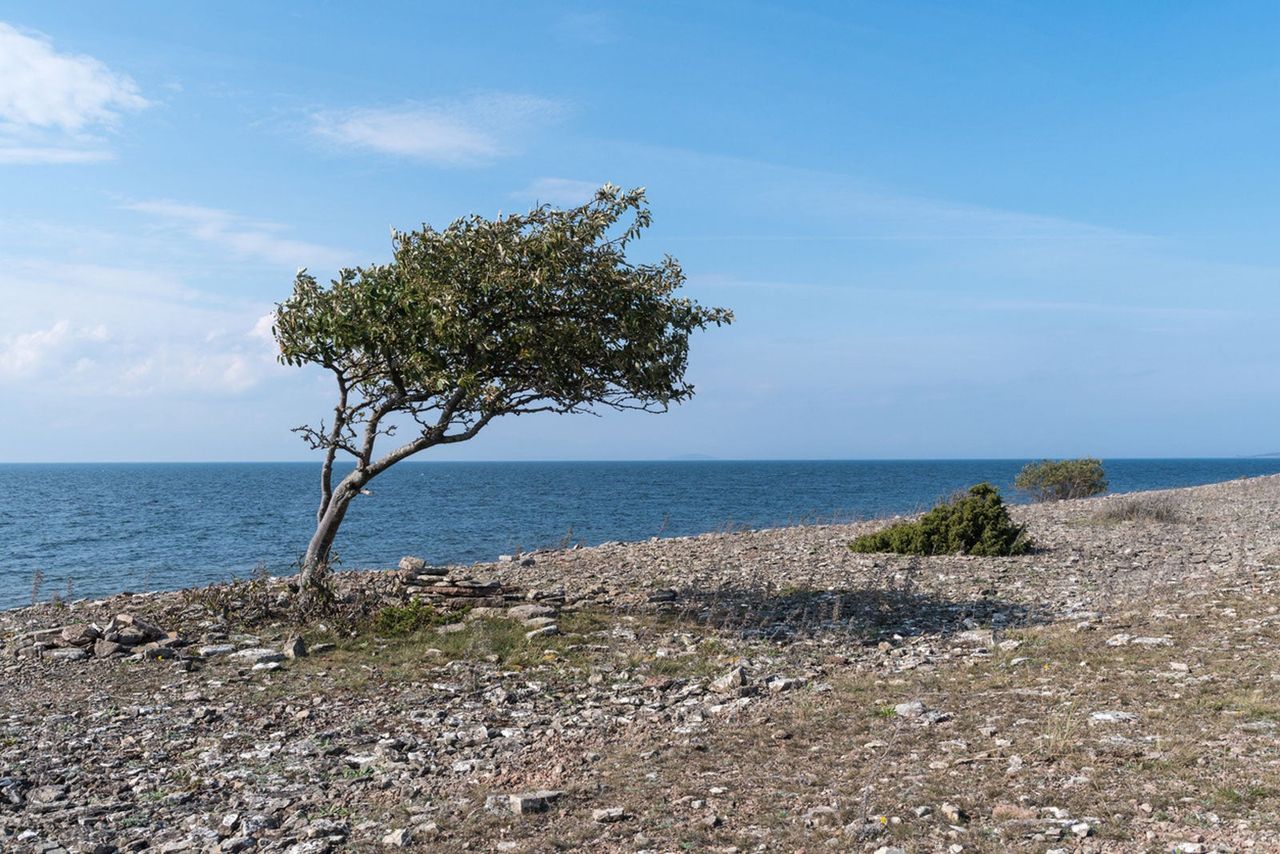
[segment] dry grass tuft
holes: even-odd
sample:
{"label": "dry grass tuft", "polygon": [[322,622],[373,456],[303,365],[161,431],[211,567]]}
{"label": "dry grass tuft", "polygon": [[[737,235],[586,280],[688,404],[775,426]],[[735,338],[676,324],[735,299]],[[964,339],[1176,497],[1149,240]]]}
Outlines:
{"label": "dry grass tuft", "polygon": [[1145,496],[1108,501],[1093,517],[1095,521],[1103,523],[1136,522],[1146,521],[1161,523],[1172,523],[1181,520],[1181,514],[1171,500],[1165,496]]}

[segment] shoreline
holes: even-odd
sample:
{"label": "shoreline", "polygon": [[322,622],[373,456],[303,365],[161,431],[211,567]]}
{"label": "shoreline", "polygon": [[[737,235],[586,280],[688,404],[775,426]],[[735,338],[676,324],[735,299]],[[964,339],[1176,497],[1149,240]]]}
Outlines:
{"label": "shoreline", "polygon": [[[0,849],[120,851],[352,851],[573,850],[881,849],[1043,852],[1053,846],[1097,854],[1148,849],[1280,851],[1277,726],[1272,663],[1280,654],[1280,475],[1015,508],[1042,550],[1011,558],[854,555],[847,540],[881,522],[713,534],[535,554],[533,564],[491,563],[445,570],[409,562],[399,570],[344,573],[343,582],[367,590],[370,622],[294,624],[279,598],[286,582],[135,597],[58,610],[44,606],[0,613]],[[1161,510],[1161,520],[1107,521],[1097,511],[1126,501]]]}
{"label": "shoreline", "polygon": [[[589,554],[602,550],[707,540],[744,535],[778,535],[798,530],[843,530],[850,539],[860,534],[894,522],[918,517],[924,510],[914,512],[838,522],[802,522],[769,527],[706,531],[702,533],[672,536],[659,535],[642,540],[608,541],[593,545],[568,548],[537,548],[520,554],[546,559],[561,555]],[[1103,495],[1061,502],[1007,502],[1016,521],[1033,522],[1042,514],[1052,518],[1056,514],[1045,512],[1057,505],[1074,506],[1086,502],[1099,503],[1153,496],[1176,495],[1233,484],[1280,479],[1279,473],[1236,478],[1193,486],[1125,492],[1109,492]],[[194,591],[246,582],[248,578],[229,578],[198,585],[142,591],[122,591],[103,596],[87,597],[61,602],[62,606],[77,608],[107,607],[112,603],[127,605],[135,600],[141,602],[170,599]],[[496,559],[469,563],[449,563],[436,565],[465,574],[482,573],[513,573],[519,578],[518,566]],[[371,579],[376,587],[385,586],[378,581],[396,569],[383,566],[338,570],[336,575],[345,580],[360,578]],[[46,601],[0,609],[0,616],[51,606]],[[294,575],[270,575],[271,584],[284,588]]]}

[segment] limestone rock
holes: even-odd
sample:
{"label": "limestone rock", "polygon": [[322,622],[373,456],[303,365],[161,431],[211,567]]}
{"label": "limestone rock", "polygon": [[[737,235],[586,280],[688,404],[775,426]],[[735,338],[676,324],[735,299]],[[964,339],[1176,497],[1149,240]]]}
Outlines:
{"label": "limestone rock", "polygon": [[922,701],[916,700],[902,703],[895,705],[894,712],[896,716],[908,719],[916,719],[924,715],[926,708]]}
{"label": "limestone rock", "polygon": [[403,572],[411,574],[416,574],[422,571],[426,566],[426,562],[422,558],[414,556],[405,556],[400,559],[398,566]]}
{"label": "limestone rock", "polygon": [[93,646],[93,652],[96,657],[106,657],[125,653],[125,647],[121,644],[103,639],[98,639]]}
{"label": "limestone rock", "polygon": [[282,649],[283,655],[289,659],[295,659],[307,656],[308,652],[307,647],[304,641],[301,637],[294,636],[288,639],[285,643]]}
{"label": "limestone rock", "polygon": [[413,838],[413,834],[411,830],[407,828],[402,828],[393,830],[382,837],[381,841],[383,845],[395,848],[403,848],[408,847],[411,843]]}
{"label": "limestone rock", "polygon": [[561,797],[564,792],[552,790],[539,790],[534,792],[500,795],[490,795],[486,800],[486,809],[497,814],[524,815],[532,814],[546,811],[554,801]]}
{"label": "limestone rock", "polygon": [[734,692],[746,684],[746,674],[744,669],[740,666],[733,668],[711,682],[709,686],[711,690],[717,693],[726,694]]}
{"label": "limestone rock", "polygon": [[78,661],[90,658],[91,656],[90,652],[80,647],[67,647],[65,648],[56,648],[45,651],[45,656],[50,659],[62,661]]}
{"label": "limestone rock", "polygon": [[546,605],[533,603],[527,603],[514,606],[507,609],[506,613],[509,618],[523,621],[535,618],[546,617],[553,617],[557,614],[555,609]]}
{"label": "limestone rock", "polygon": [[69,790],[67,786],[63,785],[45,785],[32,789],[28,794],[28,799],[31,803],[38,804],[50,804],[66,800]]}
{"label": "limestone rock", "polygon": [[1107,723],[1114,723],[1131,722],[1137,720],[1137,715],[1128,712],[1107,710],[1095,712],[1090,715],[1090,722]]}
{"label": "limestone rock", "polygon": [[210,658],[219,656],[228,655],[236,651],[236,647],[231,644],[213,644],[201,646],[197,649],[197,653],[202,657]]}
{"label": "limestone rock", "polygon": [[86,647],[101,637],[101,632],[94,626],[86,624],[69,625],[62,628],[59,636],[62,642],[73,646]]}
{"label": "limestone rock", "polygon": [[263,647],[252,647],[231,653],[229,657],[243,660],[256,664],[281,662],[285,657],[284,653],[277,650]]}

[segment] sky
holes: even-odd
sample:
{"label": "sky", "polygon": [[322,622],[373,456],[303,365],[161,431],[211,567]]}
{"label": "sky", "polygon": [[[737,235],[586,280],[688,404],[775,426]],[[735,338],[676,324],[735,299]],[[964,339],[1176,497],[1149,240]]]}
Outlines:
{"label": "sky", "polygon": [[967,458],[1228,456],[1280,452],[1280,3],[1269,2],[679,3],[83,3],[11,0],[0,7],[0,461],[313,460],[291,427],[323,418],[335,398],[326,375],[276,363],[269,318],[302,266],[326,280],[343,267],[388,260],[391,230],[581,201],[603,182],[647,188],[655,222],[635,248],[637,261],[673,254],[688,273],[687,296],[734,309],[736,324],[694,336],[689,371],[696,397],[666,414],[505,418],[468,443],[427,451],[428,459]]}

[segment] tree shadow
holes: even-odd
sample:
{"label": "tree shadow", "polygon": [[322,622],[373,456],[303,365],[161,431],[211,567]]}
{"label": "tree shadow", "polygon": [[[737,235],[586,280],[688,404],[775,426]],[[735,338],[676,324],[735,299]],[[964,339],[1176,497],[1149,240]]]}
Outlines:
{"label": "tree shadow", "polygon": [[785,642],[837,635],[868,644],[898,636],[905,638],[924,635],[947,636],[967,631],[986,629],[994,632],[1050,622],[1050,613],[991,595],[953,599],[906,586],[870,587],[828,590],[778,590],[731,588],[667,591],[667,598],[656,606],[669,619],[741,635],[745,639],[762,639]]}

